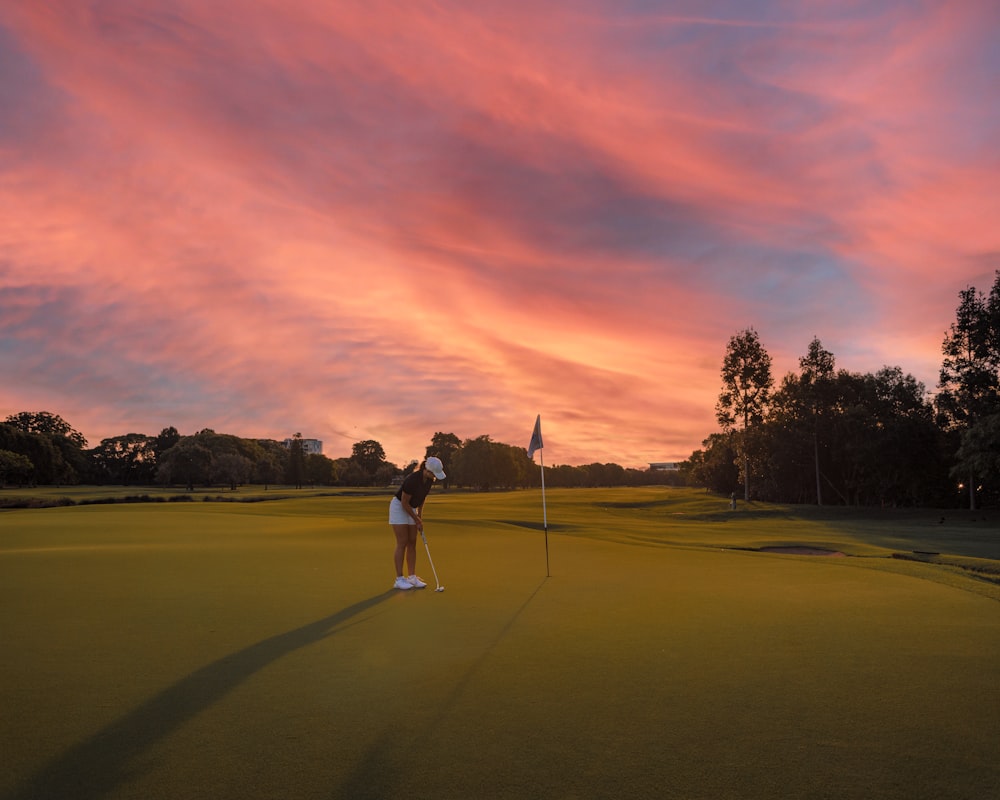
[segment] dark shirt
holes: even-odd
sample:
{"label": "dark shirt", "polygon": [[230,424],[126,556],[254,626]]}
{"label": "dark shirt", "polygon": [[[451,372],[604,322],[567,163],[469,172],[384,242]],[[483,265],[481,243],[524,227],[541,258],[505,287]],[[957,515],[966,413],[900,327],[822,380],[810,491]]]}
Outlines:
{"label": "dark shirt", "polygon": [[434,480],[425,477],[423,471],[417,471],[409,474],[404,480],[400,488],[397,492],[395,496],[402,501],[402,496],[404,492],[410,496],[410,504],[411,508],[416,509],[421,508],[433,485]]}

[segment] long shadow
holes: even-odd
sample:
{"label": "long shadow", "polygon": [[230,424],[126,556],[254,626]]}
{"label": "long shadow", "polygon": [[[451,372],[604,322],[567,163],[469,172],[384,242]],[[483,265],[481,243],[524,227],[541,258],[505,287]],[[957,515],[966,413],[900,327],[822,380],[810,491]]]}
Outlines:
{"label": "long shadow", "polygon": [[[409,733],[389,732],[379,736],[359,763],[341,785],[333,790],[330,800],[381,800],[386,797],[403,796],[407,793],[401,787],[402,777],[399,772],[398,759],[399,754],[412,746],[412,737]],[[438,711],[425,725],[426,729],[433,732],[448,717],[479,671],[544,585],[548,578],[544,578],[500,630],[494,639],[470,666],[448,695],[442,702]]]}
{"label": "long shadow", "polygon": [[205,666],[162,691],[120,719],[46,764],[4,800],[51,800],[55,798],[94,799],[105,796],[126,780],[134,778],[138,770],[133,761],[157,742],[218,701],[256,673],[282,657],[334,634],[338,626],[394,595],[391,590],[352,605],[334,614],[296,629],[268,638]]}

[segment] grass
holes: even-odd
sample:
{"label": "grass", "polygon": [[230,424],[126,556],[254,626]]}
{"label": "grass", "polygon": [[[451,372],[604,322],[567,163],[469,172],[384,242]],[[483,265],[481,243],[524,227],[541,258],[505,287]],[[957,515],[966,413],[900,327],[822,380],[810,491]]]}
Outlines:
{"label": "grass", "polygon": [[197,487],[193,492],[175,487],[153,486],[128,487],[118,486],[73,486],[61,487],[47,486],[24,488],[0,488],[0,510],[26,508],[30,509],[93,504],[208,501],[213,502],[254,502],[336,496],[362,496],[390,494],[392,489],[314,487],[297,489],[289,486],[275,485],[246,485],[233,490],[225,487]]}
{"label": "grass", "polygon": [[[385,496],[318,496],[253,503],[82,505],[0,513],[0,704],[1,799],[52,798],[604,798],[980,798],[999,786],[1000,590],[990,571],[1000,558],[997,523],[965,516],[758,506],[728,511],[728,501],[692,491],[645,489],[547,492],[551,578],[546,578],[539,492],[431,495],[427,535],[445,592],[393,593]],[[847,558],[780,555],[758,549],[792,544],[835,550]],[[421,545],[420,572],[431,578]]]}

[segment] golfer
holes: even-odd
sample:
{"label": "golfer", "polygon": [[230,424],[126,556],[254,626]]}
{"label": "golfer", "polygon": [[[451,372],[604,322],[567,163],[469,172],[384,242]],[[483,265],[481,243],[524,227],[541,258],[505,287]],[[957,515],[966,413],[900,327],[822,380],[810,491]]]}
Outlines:
{"label": "golfer", "polygon": [[[443,481],[446,477],[441,460],[436,457],[429,457],[405,478],[400,488],[390,502],[389,521],[396,539],[394,558],[396,577],[394,588],[402,590],[425,587],[426,583],[415,574],[416,560],[416,541],[418,533],[423,529],[422,510],[425,500],[433,485],[435,478]],[[403,574],[404,558],[408,569],[408,577]]]}

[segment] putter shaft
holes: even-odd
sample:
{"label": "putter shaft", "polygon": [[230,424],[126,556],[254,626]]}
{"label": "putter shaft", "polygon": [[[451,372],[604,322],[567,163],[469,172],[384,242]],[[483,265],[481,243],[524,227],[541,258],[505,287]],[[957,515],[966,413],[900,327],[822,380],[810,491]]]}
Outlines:
{"label": "putter shaft", "polygon": [[441,586],[430,552],[426,537],[422,528],[420,534],[424,544],[429,563],[432,569],[437,587],[434,591],[443,591],[444,586]]}

